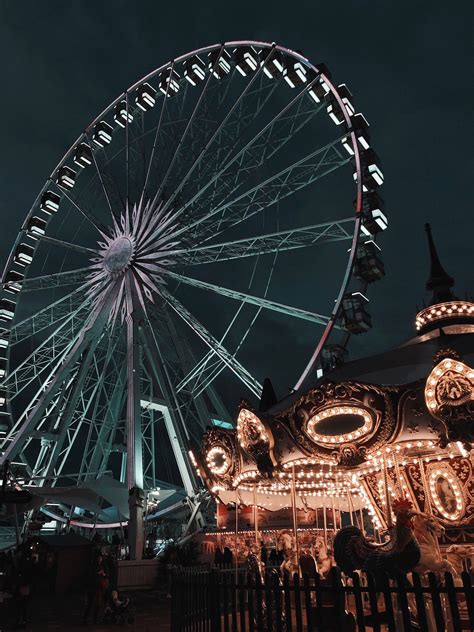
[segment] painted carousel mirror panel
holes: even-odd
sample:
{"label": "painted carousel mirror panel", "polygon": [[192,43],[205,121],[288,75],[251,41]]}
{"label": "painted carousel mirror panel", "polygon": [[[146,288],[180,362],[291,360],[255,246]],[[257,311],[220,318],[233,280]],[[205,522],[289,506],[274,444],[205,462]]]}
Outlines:
{"label": "painted carousel mirror panel", "polygon": [[450,521],[457,521],[463,516],[465,505],[462,488],[460,483],[455,474],[445,467],[434,469],[430,472],[428,481],[431,499],[440,515]]}
{"label": "painted carousel mirror panel", "polygon": [[255,460],[260,474],[264,477],[272,477],[276,461],[273,453],[274,443],[274,438],[269,426],[252,411],[247,408],[243,407],[238,414],[237,423],[237,438],[240,444],[241,448]]}
{"label": "painted carousel mirror panel", "polygon": [[312,389],[298,400],[281,418],[287,425],[296,443],[306,454],[329,460],[335,460],[340,466],[353,467],[359,465],[366,461],[370,453],[374,453],[391,440],[397,430],[396,407],[399,395],[397,387],[382,387],[354,382],[344,382],[337,384],[326,382]]}

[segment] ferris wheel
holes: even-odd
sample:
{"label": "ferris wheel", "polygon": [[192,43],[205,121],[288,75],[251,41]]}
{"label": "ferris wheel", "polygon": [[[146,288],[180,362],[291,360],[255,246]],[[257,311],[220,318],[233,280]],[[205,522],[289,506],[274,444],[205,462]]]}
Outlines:
{"label": "ferris wheel", "polygon": [[[273,375],[279,357],[297,388],[323,364],[337,363],[352,334],[365,332],[370,326],[366,289],[384,274],[374,237],[388,225],[377,190],[384,180],[379,161],[371,146],[368,121],[356,111],[348,87],[334,84],[327,69],[284,47],[263,42],[239,41],[201,48],[165,64],[122,93],[84,130],[51,173],[26,216],[3,273],[0,302],[0,462],[17,462],[25,480],[40,486],[61,481],[84,483],[108,472],[132,488],[153,489],[162,481],[181,482],[190,496],[199,486],[188,460],[188,446],[211,423],[233,423],[226,394],[230,384],[246,398],[260,398],[264,377]],[[294,357],[307,357],[298,369]]]}

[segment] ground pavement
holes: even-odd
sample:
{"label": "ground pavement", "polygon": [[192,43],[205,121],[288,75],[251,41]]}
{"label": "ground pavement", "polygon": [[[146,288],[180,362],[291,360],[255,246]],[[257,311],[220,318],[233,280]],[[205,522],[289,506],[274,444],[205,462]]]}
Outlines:
{"label": "ground pavement", "polygon": [[[89,624],[86,628],[82,623],[84,600],[81,595],[63,596],[54,596],[40,601],[36,600],[32,603],[31,622],[25,629],[29,632],[40,632],[53,631],[77,632],[87,630],[98,632],[118,632],[123,629],[132,632],[170,632],[169,612],[170,608],[170,599],[166,599],[164,594],[155,590],[135,591],[127,593],[130,598],[130,606],[134,616],[134,622],[123,626],[118,624],[97,625]],[[16,628],[5,627],[0,623],[0,632],[8,632]]]}

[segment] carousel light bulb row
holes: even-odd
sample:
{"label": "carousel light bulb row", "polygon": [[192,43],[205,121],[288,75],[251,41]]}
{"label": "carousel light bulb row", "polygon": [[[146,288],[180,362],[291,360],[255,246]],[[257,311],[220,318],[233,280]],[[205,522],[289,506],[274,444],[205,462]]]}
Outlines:
{"label": "carousel light bulb row", "polygon": [[419,312],[416,317],[416,328],[418,332],[426,323],[446,318],[450,318],[462,315],[474,315],[474,304],[460,301],[451,301],[442,304],[438,304],[424,309]]}
{"label": "carousel light bulb row", "polygon": [[[429,478],[429,482],[430,494],[436,508],[441,515],[451,521],[455,521],[463,514],[463,495],[458,483],[449,471],[442,469],[438,469],[431,472]],[[454,493],[456,508],[454,512],[449,512],[443,505],[439,497],[439,494],[437,488],[437,483],[440,477],[446,478]]]}
{"label": "carousel light bulb row", "polygon": [[[447,459],[451,460],[457,457],[452,453],[447,453],[449,454],[427,456],[425,457],[413,457],[409,459],[403,459],[399,461],[399,466],[405,467],[411,464],[416,465],[422,462],[429,463],[435,461],[439,462]],[[377,473],[383,470],[385,466],[384,460],[373,460],[374,465],[368,468],[364,468],[358,471],[359,476],[364,476],[370,474]],[[395,465],[391,460],[387,460],[387,465],[388,469],[392,469]]]}
{"label": "carousel light bulb row", "polygon": [[[308,433],[314,441],[329,444],[340,444],[349,442],[369,433],[373,427],[373,420],[368,411],[361,407],[346,405],[339,405],[324,410],[317,414],[308,421],[307,428]],[[363,426],[351,432],[330,436],[317,433],[316,430],[317,424],[327,418],[339,415],[354,415],[362,417],[364,420]]]}
{"label": "carousel light bulb row", "polygon": [[370,518],[375,528],[379,530],[383,527],[377,515],[377,513],[364,487],[362,485],[358,488],[358,492],[362,499],[368,512]]}
{"label": "carousel light bulb row", "polygon": [[246,449],[247,445],[247,440],[245,435],[246,427],[250,427],[254,431],[256,430],[259,434],[260,440],[269,444],[269,438],[264,426],[260,419],[252,412],[244,408],[240,410],[237,421],[237,437],[242,448]]}
{"label": "carousel light bulb row", "polygon": [[[218,476],[222,476],[227,473],[231,466],[231,461],[226,450],[219,446],[213,446],[208,452],[206,458],[207,463],[210,471],[214,474]],[[220,459],[221,461],[220,465],[216,463],[216,459]]]}
{"label": "carousel light bulb row", "polygon": [[290,469],[299,465],[314,465],[319,463],[322,466],[337,466],[337,462],[333,459],[325,459],[303,458],[299,458],[294,460],[283,463],[282,466],[284,470]]}

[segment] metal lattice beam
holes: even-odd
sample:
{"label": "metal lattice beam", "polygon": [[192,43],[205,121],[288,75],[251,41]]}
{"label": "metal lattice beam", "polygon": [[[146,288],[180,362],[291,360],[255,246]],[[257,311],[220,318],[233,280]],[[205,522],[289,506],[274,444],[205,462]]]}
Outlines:
{"label": "metal lattice beam", "polygon": [[308,247],[336,241],[343,241],[352,239],[352,233],[345,228],[353,228],[354,218],[346,218],[340,220],[301,227],[283,231],[260,235],[249,238],[196,247],[174,252],[180,264],[187,265],[198,265],[218,262]]}
{"label": "metal lattice beam", "polygon": [[176,273],[166,270],[166,276],[182,283],[201,289],[207,290],[238,301],[254,305],[293,317],[309,321],[317,324],[324,325],[328,324],[329,318],[325,316],[305,310],[241,292],[227,288],[208,283]]}
{"label": "metal lattice beam", "polygon": [[239,379],[256,397],[260,397],[262,389],[261,385],[236,359],[209,331],[170,293],[164,288],[162,292],[164,298],[171,307],[191,328],[205,343],[209,348],[213,350],[216,354]]}

